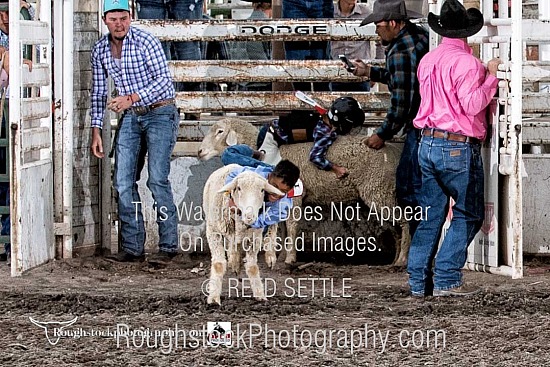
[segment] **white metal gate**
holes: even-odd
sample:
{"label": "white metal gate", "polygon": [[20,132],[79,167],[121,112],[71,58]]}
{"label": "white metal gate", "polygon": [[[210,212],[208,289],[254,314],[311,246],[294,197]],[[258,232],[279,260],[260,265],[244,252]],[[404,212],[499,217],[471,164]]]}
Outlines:
{"label": "white metal gate", "polygon": [[[38,11],[40,20],[20,20],[18,16],[20,5],[19,1],[10,1],[10,62],[9,128],[11,149],[10,171],[11,175],[11,229],[12,257],[11,272],[12,276],[21,275],[24,271],[41,264],[53,258],[55,253],[54,240],[52,139],[51,44],[51,3],[43,0]],[[24,45],[34,45],[32,72],[20,62]]]}

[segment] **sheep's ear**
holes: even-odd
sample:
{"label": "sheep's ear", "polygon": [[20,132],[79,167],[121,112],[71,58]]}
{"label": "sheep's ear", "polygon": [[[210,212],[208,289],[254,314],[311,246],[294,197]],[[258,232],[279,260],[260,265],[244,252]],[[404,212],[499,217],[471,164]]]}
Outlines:
{"label": "sheep's ear", "polygon": [[233,181],[225,185],[220,189],[216,192],[220,193],[229,192],[233,190],[236,186],[236,180],[233,180]]}
{"label": "sheep's ear", "polygon": [[265,191],[271,194],[273,194],[281,196],[285,195],[284,193],[274,186],[266,182],[265,186],[264,187]]}
{"label": "sheep's ear", "polygon": [[232,146],[237,144],[237,134],[234,130],[230,130],[226,137],[226,142],[228,146]]}

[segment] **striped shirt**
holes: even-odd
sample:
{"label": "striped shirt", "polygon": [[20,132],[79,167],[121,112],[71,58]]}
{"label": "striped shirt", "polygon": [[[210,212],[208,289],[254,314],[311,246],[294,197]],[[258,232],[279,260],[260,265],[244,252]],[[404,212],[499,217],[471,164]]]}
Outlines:
{"label": "striped shirt", "polygon": [[139,95],[140,101],[133,104],[137,106],[144,106],[175,97],[175,92],[171,75],[168,69],[165,55],[159,40],[149,33],[131,26],[123,42],[121,63],[119,67],[111,53],[110,38],[109,34],[102,37],[95,45],[92,51],[91,59],[93,78],[91,101],[91,127],[102,127],[107,98],[108,85],[106,77],[111,76],[119,95],[129,95],[135,93]]}
{"label": "striped shirt", "polygon": [[375,133],[384,140],[389,140],[403,128],[405,134],[413,127],[412,122],[418,111],[420,103],[419,84],[416,73],[418,65],[421,59],[429,50],[428,33],[421,27],[408,23],[389,45],[386,52],[386,68],[376,67],[371,68],[370,77],[372,81],[386,83],[391,94],[390,106],[384,121]]}
{"label": "striped shirt", "polygon": [[8,51],[9,49],[9,36],[3,32],[1,30],[0,32],[0,46],[6,48]]}

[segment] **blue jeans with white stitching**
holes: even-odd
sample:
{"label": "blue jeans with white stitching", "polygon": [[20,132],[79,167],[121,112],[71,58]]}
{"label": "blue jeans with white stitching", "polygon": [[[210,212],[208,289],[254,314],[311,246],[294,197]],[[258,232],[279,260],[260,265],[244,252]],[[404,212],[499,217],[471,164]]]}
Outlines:
{"label": "blue jeans with white stitching", "polygon": [[[425,208],[429,207],[427,217],[419,224],[411,244],[408,264],[409,282],[411,293],[420,295],[430,288],[432,281],[434,290],[445,290],[457,287],[463,284],[461,270],[466,261],[468,247],[484,221],[484,175],[480,144],[462,143],[439,138],[423,136],[420,143],[418,156],[422,174],[422,185],[419,200],[421,206]],[[439,239],[448,211],[450,197],[454,199],[455,203],[452,209],[452,221],[441,246],[437,251]],[[432,262],[435,256],[435,262],[432,272]]]}
{"label": "blue jeans with white stitching", "polygon": [[144,134],[147,143],[148,163],[148,175],[147,186],[151,192],[156,206],[159,237],[159,249],[166,252],[173,253],[178,251],[177,214],[169,179],[171,154],[176,142],[176,138],[179,124],[179,115],[175,106],[171,104],[153,110],[144,115],[139,116],[131,112],[126,113],[122,121],[116,144],[115,177],[114,186],[118,193],[118,211],[122,241],[122,248],[125,252],[138,256],[144,252],[145,232],[141,202],[136,181],[138,173],[138,155],[141,148],[141,139]]}

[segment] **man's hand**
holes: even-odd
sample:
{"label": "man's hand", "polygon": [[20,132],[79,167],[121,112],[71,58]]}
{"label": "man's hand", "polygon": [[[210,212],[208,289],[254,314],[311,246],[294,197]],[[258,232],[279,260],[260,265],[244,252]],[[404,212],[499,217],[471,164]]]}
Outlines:
{"label": "man's hand", "polygon": [[[25,59],[23,59],[23,64],[27,65],[29,68],[29,72],[32,72],[32,68],[33,64],[31,60]],[[8,65],[9,63],[9,57],[7,58],[8,60]]]}
{"label": "man's hand", "polygon": [[333,164],[331,171],[335,174],[338,179],[342,179],[348,176],[349,174],[349,170],[348,172],[347,168]]}
{"label": "man's hand", "polygon": [[358,59],[359,60],[351,61],[355,66],[356,67],[352,73],[356,76],[361,76],[370,78],[370,69],[371,69],[370,65],[365,64],[363,61]]}
{"label": "man's hand", "polygon": [[365,143],[368,147],[376,150],[380,149],[384,146],[385,142],[385,141],[376,134],[372,134],[365,142]]}
{"label": "man's hand", "polygon": [[98,158],[102,159],[105,155],[103,149],[101,133],[101,129],[97,128],[98,127],[93,127],[92,130],[92,141],[91,146],[92,154]]}
{"label": "man's hand", "polygon": [[488,71],[491,75],[496,76],[498,69],[498,65],[502,63],[502,61],[498,58],[493,58],[487,63],[487,67]]}
{"label": "man's hand", "polygon": [[129,108],[134,104],[130,95],[126,95],[128,96],[119,96],[114,98],[109,102],[107,107],[114,112],[118,113],[123,111]]}
{"label": "man's hand", "polygon": [[[4,59],[2,68],[3,68],[9,76],[9,69],[10,61],[9,54],[9,50],[5,49],[4,47],[0,47],[0,55],[3,55]],[[29,67],[29,71],[32,71],[32,65],[33,65],[32,61],[27,59],[23,59],[22,63],[26,65]]]}

